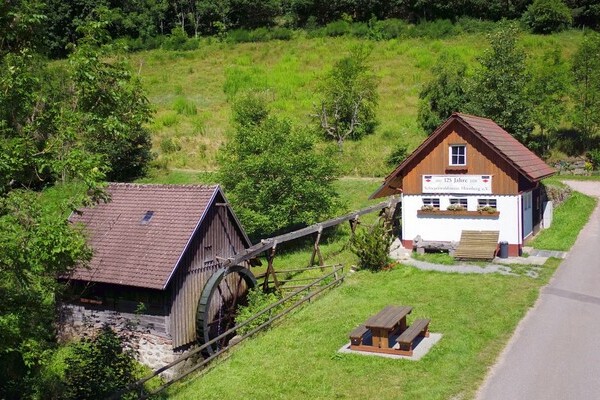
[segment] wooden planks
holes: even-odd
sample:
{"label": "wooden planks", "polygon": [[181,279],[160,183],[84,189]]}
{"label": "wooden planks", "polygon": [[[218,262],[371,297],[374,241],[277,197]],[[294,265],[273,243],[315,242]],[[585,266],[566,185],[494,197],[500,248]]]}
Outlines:
{"label": "wooden planks", "polygon": [[461,239],[455,252],[454,257],[458,259],[489,260],[494,258],[497,250],[499,237],[499,231],[477,231],[463,230],[461,233]]}

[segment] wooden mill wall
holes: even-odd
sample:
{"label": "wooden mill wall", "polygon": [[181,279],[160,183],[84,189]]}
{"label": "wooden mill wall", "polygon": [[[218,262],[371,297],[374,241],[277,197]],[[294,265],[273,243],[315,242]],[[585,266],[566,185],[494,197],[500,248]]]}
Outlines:
{"label": "wooden mill wall", "polygon": [[[462,125],[455,122],[447,127],[447,133],[440,135],[429,144],[429,148],[421,152],[422,157],[417,157],[405,168],[406,172],[402,180],[403,194],[422,194],[422,175],[453,175],[457,174],[492,175],[492,193],[499,195],[513,195],[519,193],[519,183],[518,172],[510,164],[495,153],[477,137]],[[466,166],[451,167],[449,161],[449,146],[457,144],[466,144]]]}
{"label": "wooden mill wall", "polygon": [[[219,206],[218,203],[224,203],[224,199],[219,195],[210,207],[200,229],[192,240],[191,246],[183,257],[170,285],[171,301],[170,329],[174,348],[184,346],[196,341],[196,314],[198,301],[202,291],[208,279],[219,267],[217,262],[218,258],[227,258],[239,252],[245,248],[243,237],[226,206]],[[213,308],[213,313],[217,304]]]}

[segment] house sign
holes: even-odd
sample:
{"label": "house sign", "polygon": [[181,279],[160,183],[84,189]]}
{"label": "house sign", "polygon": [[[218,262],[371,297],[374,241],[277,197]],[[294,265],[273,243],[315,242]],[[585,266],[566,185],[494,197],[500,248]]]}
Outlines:
{"label": "house sign", "polygon": [[492,194],[492,177],[489,175],[422,175],[422,193],[450,193],[473,194]]}

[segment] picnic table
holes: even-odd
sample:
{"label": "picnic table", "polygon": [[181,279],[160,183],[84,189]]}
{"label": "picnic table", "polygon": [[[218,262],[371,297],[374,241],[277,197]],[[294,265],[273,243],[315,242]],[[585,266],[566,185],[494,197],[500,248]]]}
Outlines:
{"label": "picnic table", "polygon": [[[350,348],[354,350],[381,353],[412,356],[414,340],[418,337],[429,337],[429,319],[421,319],[417,320],[410,326],[407,325],[407,315],[411,313],[413,308],[410,306],[393,306],[389,305],[379,312],[368,319],[365,323],[360,325],[350,333]],[[390,346],[390,337],[397,336],[396,340],[397,344]]]}
{"label": "picnic table", "polygon": [[389,338],[391,334],[399,333],[405,330],[407,326],[406,321],[406,316],[412,311],[412,307],[408,306],[387,306],[377,314],[371,317],[365,322],[365,326],[371,331],[372,337],[372,346],[379,348],[389,348]]}

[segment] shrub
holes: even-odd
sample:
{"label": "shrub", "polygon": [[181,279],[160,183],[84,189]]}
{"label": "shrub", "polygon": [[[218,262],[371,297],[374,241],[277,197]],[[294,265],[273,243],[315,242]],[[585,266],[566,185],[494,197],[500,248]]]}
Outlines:
{"label": "shrub", "polygon": [[184,46],[188,40],[188,37],[185,31],[180,27],[174,27],[167,39],[163,43],[163,48],[167,50],[183,50]]}
{"label": "shrub", "polygon": [[434,39],[439,39],[448,37],[453,36],[457,34],[459,29],[455,27],[450,20],[442,19],[422,22],[417,24],[412,32],[412,37],[418,37]]}
{"label": "shrub", "polygon": [[244,29],[237,29],[231,31],[227,34],[227,38],[226,41],[232,43],[245,43],[250,42],[253,40],[249,31]]}
{"label": "shrub", "polygon": [[587,157],[592,166],[593,170],[599,170],[600,168],[600,148],[596,148],[596,149],[588,151],[587,153]]}
{"label": "shrub", "polygon": [[497,29],[498,23],[493,21],[487,20],[478,19],[467,17],[460,17],[456,22],[456,26],[459,31],[467,33],[490,33],[496,29]]}
{"label": "shrub", "polygon": [[392,151],[390,155],[387,157],[386,162],[390,167],[395,167],[401,164],[406,158],[408,154],[407,147],[405,144],[398,144]]}
{"label": "shrub", "polygon": [[354,36],[361,38],[368,38],[372,37],[372,30],[370,26],[366,23],[361,22],[357,22],[357,23],[352,24],[351,29],[353,37]]}
{"label": "shrub", "polygon": [[408,25],[405,21],[398,19],[386,19],[388,20],[378,21],[374,24],[374,29],[381,38],[382,39],[387,40],[394,39],[402,37],[407,36],[408,30]]}
{"label": "shrub", "polygon": [[346,35],[350,33],[352,28],[351,23],[345,20],[338,20],[325,25],[325,35],[328,36],[334,37]]}
{"label": "shrub", "polygon": [[173,140],[172,138],[168,137],[162,139],[160,143],[160,147],[161,151],[165,154],[173,153],[177,151],[181,150],[181,145]]}
{"label": "shrub", "polygon": [[[121,340],[110,327],[104,325],[98,335],[92,339],[85,339],[73,346],[72,353],[67,356],[65,360],[66,368],[64,373],[65,379],[64,399],[104,399],[135,381],[134,373],[136,364],[131,352],[123,349]],[[119,398],[136,398],[135,393],[130,393]]]}
{"label": "shrub", "polygon": [[185,115],[189,116],[197,114],[197,109],[195,104],[191,101],[183,97],[177,97],[174,102],[173,109],[177,114],[181,115]]}
{"label": "shrub", "polygon": [[254,30],[250,32],[250,41],[255,42],[264,42],[268,41],[272,38],[268,29],[264,27],[262,27]]}
{"label": "shrub", "polygon": [[389,253],[392,241],[392,236],[382,223],[377,223],[368,230],[359,230],[351,240],[351,249],[355,255],[359,258],[359,267],[362,269],[368,269],[372,271],[378,271],[387,266],[390,260]]}
{"label": "shrub", "polygon": [[561,0],[535,0],[523,15],[523,19],[528,26],[530,26],[533,32],[547,34],[560,31],[568,27],[572,24],[573,18],[569,7]]}
{"label": "shrub", "polygon": [[[247,320],[264,309],[280,300],[280,296],[274,292],[268,293],[263,292],[261,288],[256,287],[250,290],[247,297],[248,305],[238,307],[235,323],[237,325]],[[243,335],[251,331],[257,327],[268,321],[270,317],[275,315],[283,309],[283,305],[279,305],[236,331],[237,335]]]}
{"label": "shrub", "polygon": [[278,40],[282,40],[287,41],[292,39],[294,34],[294,33],[291,29],[283,28],[276,28],[271,31],[271,35],[272,39]]}

